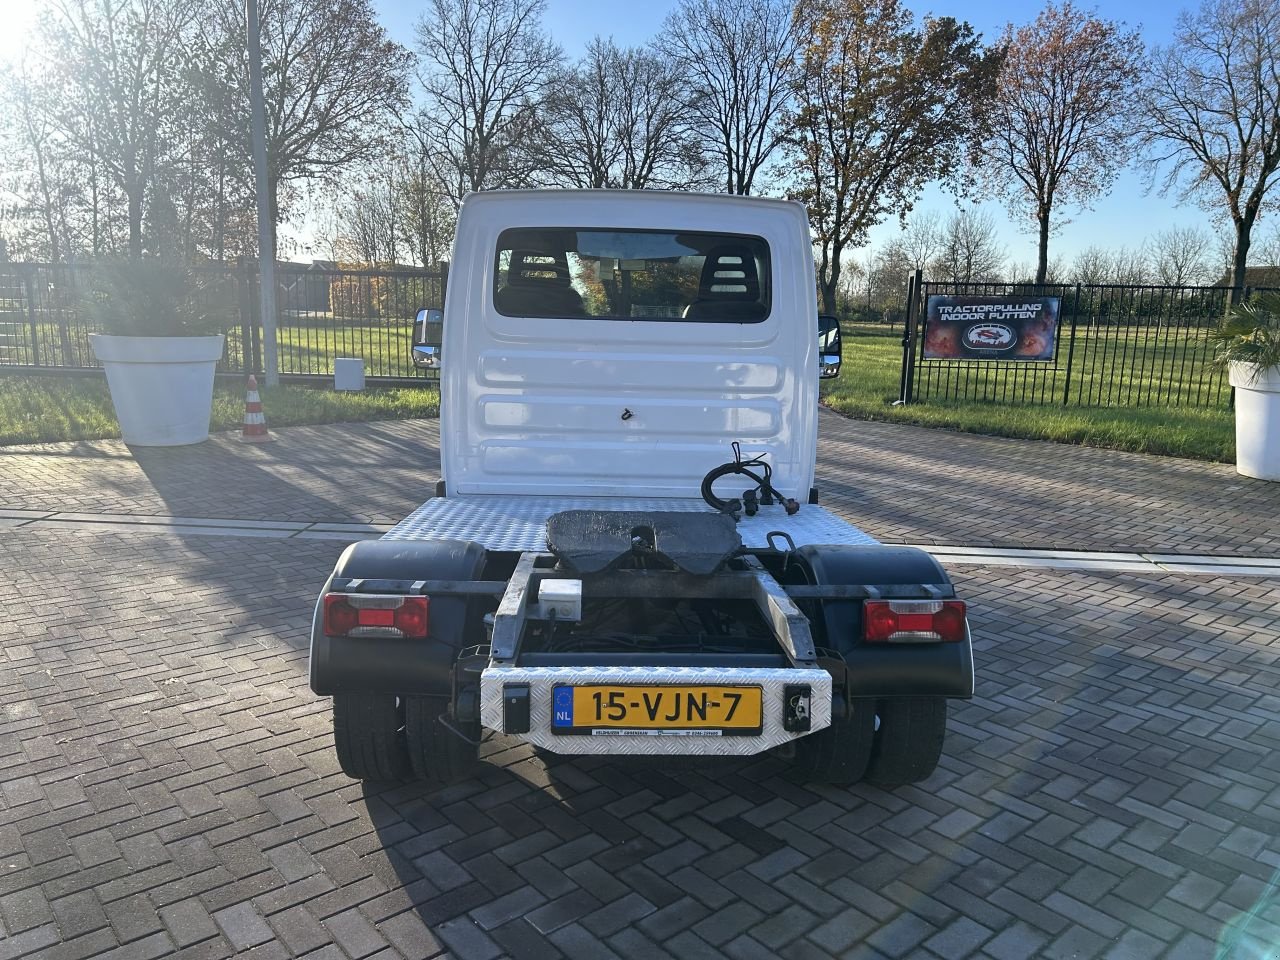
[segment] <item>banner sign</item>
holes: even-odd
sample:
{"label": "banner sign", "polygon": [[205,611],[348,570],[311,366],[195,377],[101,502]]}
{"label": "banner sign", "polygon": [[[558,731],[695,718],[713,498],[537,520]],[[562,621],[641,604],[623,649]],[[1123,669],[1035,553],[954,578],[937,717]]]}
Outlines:
{"label": "banner sign", "polygon": [[930,295],[927,300],[923,355],[925,359],[978,360],[1053,361],[1055,352],[1055,338],[1061,298],[1052,296],[964,296]]}

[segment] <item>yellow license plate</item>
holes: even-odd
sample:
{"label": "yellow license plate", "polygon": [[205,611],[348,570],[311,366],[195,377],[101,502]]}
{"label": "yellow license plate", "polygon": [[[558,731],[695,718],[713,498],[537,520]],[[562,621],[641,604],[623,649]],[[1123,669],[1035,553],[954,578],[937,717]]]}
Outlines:
{"label": "yellow license plate", "polygon": [[732,734],[751,734],[762,730],[762,689],[755,686],[702,685],[558,685],[553,690],[552,731],[560,733],[583,733],[597,730],[676,731],[719,731]]}

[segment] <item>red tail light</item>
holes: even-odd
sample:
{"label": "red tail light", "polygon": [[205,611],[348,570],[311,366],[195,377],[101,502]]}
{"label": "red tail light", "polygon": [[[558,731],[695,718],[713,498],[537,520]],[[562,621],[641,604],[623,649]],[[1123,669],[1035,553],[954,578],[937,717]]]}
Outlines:
{"label": "red tail light", "polygon": [[898,600],[879,600],[864,602],[864,641],[871,643],[901,643],[956,642],[964,640],[966,635],[966,606],[963,601],[955,600],[932,601]]}
{"label": "red tail light", "polygon": [[424,596],[331,593],[325,595],[323,602],[323,629],[327,636],[425,638],[429,631],[429,599]]}

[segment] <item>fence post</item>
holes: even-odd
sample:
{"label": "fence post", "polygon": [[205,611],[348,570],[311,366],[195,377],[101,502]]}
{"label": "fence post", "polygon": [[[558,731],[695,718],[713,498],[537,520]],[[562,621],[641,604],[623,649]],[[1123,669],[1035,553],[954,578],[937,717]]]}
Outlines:
{"label": "fence post", "polygon": [[252,290],[254,282],[261,288],[262,274],[251,264],[246,264],[246,271],[247,281],[250,287],[251,297],[249,302],[250,310],[249,338],[248,349],[246,360],[247,368],[245,372],[257,374],[262,372],[261,341],[261,297]]}
{"label": "fence post", "polygon": [[1062,405],[1066,408],[1069,400],[1071,376],[1073,368],[1074,353],[1076,341],[1077,321],[1081,292],[1081,285],[1077,283],[1075,289],[1074,305],[1072,310],[1067,363],[1065,375],[1064,390]]}
{"label": "fence post", "polygon": [[252,337],[251,333],[252,317],[251,294],[248,268],[241,262],[236,268],[236,276],[238,295],[238,310],[240,322],[240,373],[248,375],[251,371],[252,355]]}
{"label": "fence post", "polygon": [[32,269],[29,265],[24,267],[22,271],[25,296],[27,301],[27,307],[29,330],[31,341],[31,350],[32,364],[36,366],[40,365],[38,326],[36,315],[32,277]]}
{"label": "fence post", "polygon": [[74,267],[66,267],[65,282],[60,282],[57,267],[53,265],[50,270],[53,287],[49,301],[56,311],[63,366],[72,366],[72,353],[76,353],[74,366],[81,367],[78,351],[73,351],[67,320],[65,307],[67,294],[76,284]]}
{"label": "fence post", "polygon": [[907,305],[903,343],[903,368],[901,376],[899,404],[910,404],[914,399],[914,372],[918,325],[917,318],[922,271],[918,269],[909,279]]}

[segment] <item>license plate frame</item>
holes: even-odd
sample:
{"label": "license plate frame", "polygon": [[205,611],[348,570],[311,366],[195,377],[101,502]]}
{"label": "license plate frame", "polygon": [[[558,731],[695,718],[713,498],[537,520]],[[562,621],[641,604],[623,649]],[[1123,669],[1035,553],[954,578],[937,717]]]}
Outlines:
{"label": "license plate frame", "polygon": [[[552,686],[551,733],[560,736],[654,735],[685,736],[759,736],[763,731],[764,687],[754,684],[692,683],[558,683]],[[725,694],[740,696],[731,706],[722,702]],[[587,717],[597,694],[601,697],[594,715]],[[670,710],[673,716],[663,716]]]}

